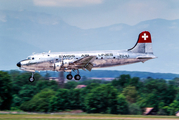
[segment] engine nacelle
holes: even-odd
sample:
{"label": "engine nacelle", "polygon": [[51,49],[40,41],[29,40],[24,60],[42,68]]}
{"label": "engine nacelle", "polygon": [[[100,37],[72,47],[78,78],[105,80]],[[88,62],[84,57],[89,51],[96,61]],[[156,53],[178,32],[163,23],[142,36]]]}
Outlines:
{"label": "engine nacelle", "polygon": [[56,71],[60,70],[62,66],[62,62],[58,62],[54,64],[54,70]]}
{"label": "engine nacelle", "polygon": [[63,60],[63,66],[68,67],[69,65],[73,65],[73,61],[75,60]]}
{"label": "engine nacelle", "polygon": [[54,66],[54,71],[59,71],[62,67],[64,68],[62,69],[67,68],[71,65],[73,65],[73,60],[63,60],[62,62],[60,61],[55,63]]}

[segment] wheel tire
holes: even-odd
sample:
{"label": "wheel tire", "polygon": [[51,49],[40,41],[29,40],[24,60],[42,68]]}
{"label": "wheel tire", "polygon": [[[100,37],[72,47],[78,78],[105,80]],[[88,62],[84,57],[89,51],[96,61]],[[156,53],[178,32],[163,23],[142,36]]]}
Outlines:
{"label": "wheel tire", "polygon": [[73,76],[70,74],[69,74],[65,77],[69,80],[72,80]]}
{"label": "wheel tire", "polygon": [[81,78],[82,77],[78,74],[77,75],[76,74],[74,78],[76,79],[74,80],[80,80]]}
{"label": "wheel tire", "polygon": [[34,82],[35,80],[35,78],[34,77],[30,77],[29,80],[30,82]]}

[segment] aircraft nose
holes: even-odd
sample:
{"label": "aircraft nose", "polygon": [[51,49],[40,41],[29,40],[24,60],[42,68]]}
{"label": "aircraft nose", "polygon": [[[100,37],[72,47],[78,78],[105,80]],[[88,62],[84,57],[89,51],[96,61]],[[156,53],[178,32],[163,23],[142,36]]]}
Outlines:
{"label": "aircraft nose", "polygon": [[21,67],[21,63],[19,61],[17,64],[18,67]]}

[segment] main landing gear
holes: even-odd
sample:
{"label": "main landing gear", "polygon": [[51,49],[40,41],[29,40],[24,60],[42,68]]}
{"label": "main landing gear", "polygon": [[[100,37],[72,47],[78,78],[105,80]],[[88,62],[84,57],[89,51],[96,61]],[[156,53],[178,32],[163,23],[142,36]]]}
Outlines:
{"label": "main landing gear", "polygon": [[29,79],[30,82],[34,82],[35,81],[34,74],[33,72],[32,75]]}
{"label": "main landing gear", "polygon": [[72,73],[69,74],[65,77],[69,80],[70,80],[74,77],[70,74]]}
{"label": "main landing gear", "polygon": [[82,77],[78,74],[74,76],[75,80],[80,80],[81,78]]}
{"label": "main landing gear", "polygon": [[[81,76],[79,74],[79,70],[77,68],[77,73],[74,77],[75,80],[80,80],[81,78]],[[66,77],[68,80],[72,80],[73,76],[71,75],[71,71]]]}

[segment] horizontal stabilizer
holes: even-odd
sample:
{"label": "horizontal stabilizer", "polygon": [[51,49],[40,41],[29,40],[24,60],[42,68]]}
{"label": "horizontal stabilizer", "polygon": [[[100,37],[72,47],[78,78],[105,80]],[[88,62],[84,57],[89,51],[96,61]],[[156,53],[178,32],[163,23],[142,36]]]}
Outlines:
{"label": "horizontal stabilizer", "polygon": [[137,59],[153,59],[157,57],[155,57],[137,57]]}
{"label": "horizontal stabilizer", "polygon": [[158,58],[152,54],[149,54],[145,56],[138,56],[137,59],[151,59]]}

